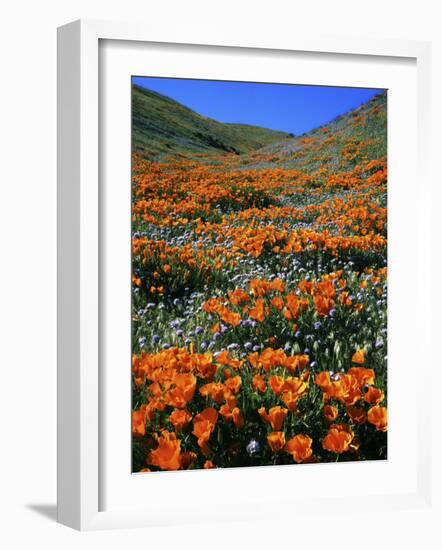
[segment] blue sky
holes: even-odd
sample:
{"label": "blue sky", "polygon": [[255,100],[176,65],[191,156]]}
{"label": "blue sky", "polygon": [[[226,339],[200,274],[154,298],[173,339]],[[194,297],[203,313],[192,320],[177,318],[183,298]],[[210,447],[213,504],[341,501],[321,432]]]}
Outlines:
{"label": "blue sky", "polygon": [[256,125],[299,135],[327,123],[337,116],[357,107],[383,90],[374,89],[276,84],[248,83],[164,78],[134,77],[132,82],[170,97],[200,114],[222,122],[232,122]]}

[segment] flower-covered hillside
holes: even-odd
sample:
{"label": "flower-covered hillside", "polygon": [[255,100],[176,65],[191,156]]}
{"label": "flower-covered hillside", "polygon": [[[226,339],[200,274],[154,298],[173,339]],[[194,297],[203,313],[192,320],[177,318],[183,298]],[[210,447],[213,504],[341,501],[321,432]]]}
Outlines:
{"label": "flower-covered hillside", "polygon": [[164,135],[159,150],[151,128],[142,147],[156,143],[152,150],[134,148],[132,204],[133,472],[147,471],[359,460],[387,458],[387,225],[386,94],[381,94],[357,109],[303,136],[256,143],[256,131],[244,152],[229,152],[215,146],[206,151],[181,148],[178,155],[172,142],[170,155],[164,154]]}

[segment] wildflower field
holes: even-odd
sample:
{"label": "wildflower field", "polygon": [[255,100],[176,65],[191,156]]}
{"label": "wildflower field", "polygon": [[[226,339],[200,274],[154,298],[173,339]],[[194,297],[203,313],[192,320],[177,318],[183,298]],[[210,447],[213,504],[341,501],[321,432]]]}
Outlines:
{"label": "wildflower field", "polygon": [[[230,151],[222,134],[213,135],[205,148],[187,135],[175,146],[156,137],[155,130],[142,128],[140,111],[135,112],[132,188],[132,450],[133,472],[387,459],[387,116],[386,93],[381,93],[362,106],[301,137],[254,132],[253,139],[247,142],[247,127],[226,129],[226,138],[237,145]],[[147,101],[162,101],[134,88],[140,110]],[[164,118],[172,108],[165,103]]]}

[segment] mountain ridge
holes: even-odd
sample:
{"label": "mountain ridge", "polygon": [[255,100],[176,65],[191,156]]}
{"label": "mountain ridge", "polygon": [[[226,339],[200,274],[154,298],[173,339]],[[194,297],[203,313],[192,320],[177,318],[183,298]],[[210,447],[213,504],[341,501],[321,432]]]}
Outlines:
{"label": "mountain ridge", "polygon": [[274,143],[282,142],[294,138],[293,134],[252,125],[237,123],[223,123],[199,114],[191,109],[168,97],[137,85],[132,85],[132,147],[134,153],[151,160],[174,156],[183,157],[204,154],[212,155],[229,153],[240,154],[248,153]]}

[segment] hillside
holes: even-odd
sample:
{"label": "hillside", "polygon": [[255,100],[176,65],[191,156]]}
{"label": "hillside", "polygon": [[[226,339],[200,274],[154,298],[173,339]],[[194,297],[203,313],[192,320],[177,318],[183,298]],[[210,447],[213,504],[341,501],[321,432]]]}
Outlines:
{"label": "hillside", "polygon": [[305,134],[280,143],[271,144],[249,154],[247,159],[242,159],[242,165],[251,168],[262,168],[276,164],[282,168],[295,168],[307,173],[313,173],[319,170],[333,172],[340,170],[352,169],[356,165],[363,160],[387,157],[387,92],[382,92],[357,108],[338,117],[328,123]]}
{"label": "hillside", "polygon": [[[233,135],[237,151],[254,147],[259,140],[275,137],[261,129],[216,124],[164,99],[142,93],[136,99],[161,110],[151,116],[150,127],[153,121],[169,132],[154,140],[151,129],[143,137],[157,147],[179,143],[185,158],[159,156],[161,163],[134,157],[132,184],[132,389],[133,471],[146,473],[168,470],[299,464],[387,459],[388,432],[387,227],[387,98],[385,93],[308,133],[240,154],[228,153]],[[188,125],[199,124],[197,133]],[[210,153],[192,155],[197,150]]]}
{"label": "hillside", "polygon": [[225,124],[200,115],[188,108],[169,98],[138,86],[134,85],[132,98],[133,152],[147,159],[158,160],[164,157],[179,157],[203,154],[248,153],[257,149],[292,138],[292,135],[259,127],[240,124]]}

